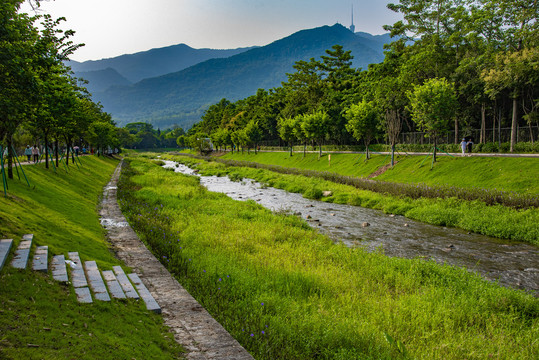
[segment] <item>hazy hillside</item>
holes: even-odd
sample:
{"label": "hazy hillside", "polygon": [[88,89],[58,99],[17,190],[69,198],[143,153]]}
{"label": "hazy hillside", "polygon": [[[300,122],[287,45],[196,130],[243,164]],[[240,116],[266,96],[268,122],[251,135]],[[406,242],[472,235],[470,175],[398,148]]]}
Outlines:
{"label": "hazy hillside", "polygon": [[184,44],[170,46],[132,54],[124,55],[112,58],[79,63],[74,61],[68,63],[77,76],[84,72],[103,70],[108,68],[112,68],[131,82],[134,83],[146,78],[151,78],[182,70],[201,62],[214,58],[223,58],[235,55],[250,49],[251,48],[242,48],[226,50],[202,49],[194,49]]}
{"label": "hazy hillside", "polygon": [[318,58],[334,45],[339,43],[346,50],[351,50],[354,57],[353,66],[366,68],[368,64],[383,61],[382,44],[373,37],[369,38],[354,34],[340,24],[296,32],[297,33],[263,47],[253,49],[225,59],[213,59],[196,65],[179,72],[144,80],[129,87],[114,87],[102,93],[94,94],[95,99],[102,102],[106,111],[111,113],[119,125],[136,121],[149,121],[157,127],[164,128],[176,124],[186,128],[198,121],[207,107],[224,97],[234,101],[252,95],[260,88],[268,89],[279,86],[286,78],[286,73],[293,71],[292,65],[299,60],[307,60],[312,57]]}
{"label": "hazy hillside", "polygon": [[89,82],[84,86],[92,93],[102,91],[114,85],[127,86],[133,83],[118,73],[115,69],[111,68],[105,68],[107,69],[93,71],[81,72],[76,73],[76,77],[85,79]]}

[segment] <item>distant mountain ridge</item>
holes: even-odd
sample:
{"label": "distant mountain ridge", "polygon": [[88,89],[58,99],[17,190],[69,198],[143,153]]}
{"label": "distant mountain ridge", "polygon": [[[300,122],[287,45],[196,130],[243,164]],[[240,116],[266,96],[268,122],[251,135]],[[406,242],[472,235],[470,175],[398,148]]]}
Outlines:
{"label": "distant mountain ridge", "polygon": [[76,72],[76,77],[81,78],[89,82],[85,85],[83,85],[92,93],[100,92],[113,86],[127,86],[133,83],[127,79],[120,74],[114,69],[109,67],[105,69],[92,71],[80,72]]}
{"label": "distant mountain ridge", "polygon": [[211,59],[197,64],[181,71],[143,80],[130,86],[115,86],[105,91],[94,94],[94,99],[100,101],[104,106],[104,110],[110,113],[119,125],[137,121],[151,122],[156,127],[164,128],[177,124],[187,129],[198,121],[208,106],[224,98],[234,101],[254,94],[259,88],[268,89],[280,86],[287,79],[286,72],[293,72],[293,64],[300,60],[318,59],[329,49],[337,43],[353,53],[353,67],[367,68],[368,64],[381,62],[383,58],[383,44],[387,42],[388,37],[384,35],[374,36],[363,33],[355,34],[339,24],[303,30],[265,46],[252,49],[227,58]]}
{"label": "distant mountain ridge", "polygon": [[170,73],[177,72],[201,62],[214,58],[224,58],[235,55],[253,48],[253,47],[222,50],[212,49],[195,49],[184,44],[169,46],[131,54],[127,54],[112,58],[97,60],[93,60],[82,62],[71,61],[67,63],[72,69],[77,77],[83,77],[82,75],[95,71],[99,71],[112,68],[131,83],[135,83],[143,79],[155,77]]}

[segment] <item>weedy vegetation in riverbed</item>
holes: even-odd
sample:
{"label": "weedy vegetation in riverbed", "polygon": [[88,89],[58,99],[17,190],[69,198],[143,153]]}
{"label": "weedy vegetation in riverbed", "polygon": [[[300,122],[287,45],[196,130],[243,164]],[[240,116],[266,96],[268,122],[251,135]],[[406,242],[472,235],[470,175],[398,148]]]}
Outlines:
{"label": "weedy vegetation in riverbed", "polygon": [[539,301],[523,292],[500,287],[462,269],[439,265],[432,261],[389,258],[380,253],[369,253],[362,249],[336,245],[328,238],[314,231],[301,219],[283,214],[275,214],[252,201],[238,202],[223,195],[209,192],[199,184],[198,178],[169,172],[145,159],[130,159],[119,184],[120,203],[131,224],[160,260],[216,319],[258,359],[388,359],[403,358],[434,359],[535,358],[539,350]]}
{"label": "weedy vegetation in riverbed", "polygon": [[[227,175],[233,180],[248,178],[256,180],[268,186],[283,189],[291,192],[302,193],[305,197],[330,202],[360,206],[381,210],[389,214],[401,215],[416,220],[435,225],[454,227],[497,238],[528,242],[539,246],[539,210],[535,207],[527,209],[517,209],[500,205],[488,205],[484,202],[479,200],[465,200],[454,197],[439,198],[435,197],[420,197],[414,198],[402,195],[392,195],[358,189],[354,186],[338,183],[313,176],[286,174],[259,168],[227,166],[219,162],[205,162],[201,160],[182,156],[168,156],[187,165],[195,166],[199,169],[201,174],[223,176]],[[326,197],[321,197],[322,191],[331,191],[333,195]],[[385,186],[393,187],[400,184],[388,183],[381,183]],[[417,193],[422,193],[420,188]]]}

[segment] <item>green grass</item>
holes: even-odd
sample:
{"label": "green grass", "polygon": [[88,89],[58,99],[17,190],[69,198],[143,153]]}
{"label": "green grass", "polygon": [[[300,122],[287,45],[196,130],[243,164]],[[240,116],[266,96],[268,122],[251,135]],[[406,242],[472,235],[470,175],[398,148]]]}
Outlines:
{"label": "green grass", "polygon": [[[458,157],[440,156],[432,169],[430,159],[425,160],[425,156],[397,156],[398,165],[377,177],[376,180],[403,183],[424,183],[428,185],[444,185],[468,188],[485,188],[502,190],[535,195],[539,194],[539,158],[491,158],[475,156],[462,158]],[[317,154],[308,153],[304,159],[303,153],[294,153],[291,158],[288,153],[278,152],[251,154],[243,153],[226,154],[223,158],[228,159],[250,161],[266,164],[273,164],[288,167],[321,171],[328,171],[343,175],[366,177],[373,173],[380,167],[389,163],[390,159],[384,155],[373,155],[371,159],[365,162],[365,157],[358,154],[331,154],[331,166],[328,161],[328,154],[324,154],[319,161]]]}
{"label": "green grass", "polygon": [[[22,271],[11,268],[9,260],[0,274],[0,358],[4,359],[154,359],[171,359],[180,357],[181,350],[165,327],[160,316],[148,312],[142,302],[128,301],[96,302],[92,304],[79,304],[72,288],[59,284],[48,276],[28,270]],[[71,251],[78,251],[82,261],[96,260],[101,270],[111,269],[115,265],[123,265],[114,256],[105,239],[105,234],[99,222],[98,207],[100,196],[118,162],[114,160],[87,156],[81,158],[83,165],[79,168],[71,166],[68,174],[64,169],[46,170],[42,164],[25,166],[24,170],[32,187],[27,186],[25,180],[9,180],[8,197],[0,196],[0,238],[12,238],[17,244],[23,234],[33,233],[35,245],[49,245],[49,255],[66,254]]]}
{"label": "green grass", "polygon": [[215,318],[258,359],[393,359],[404,358],[427,359],[535,359],[539,353],[539,301],[523,292],[500,287],[462,269],[439,265],[431,261],[390,258],[378,253],[369,253],[360,248],[346,248],[319,234],[297,217],[275,214],[252,201],[238,202],[223,195],[206,191],[197,179],[167,171],[148,161],[134,159],[122,177],[119,193],[121,205],[133,226],[162,262]]}
{"label": "green grass", "polygon": [[[402,215],[412,219],[435,225],[455,227],[494,237],[528,242],[539,246],[539,212],[537,208],[523,209],[515,209],[499,205],[490,206],[480,201],[468,201],[452,197],[446,198],[421,198],[413,199],[409,197],[393,196],[365,190],[361,190],[349,185],[340,184],[322,179],[318,177],[276,173],[268,170],[243,167],[228,167],[223,164],[215,162],[208,163],[182,156],[169,156],[168,158],[177,160],[195,166],[201,170],[201,174],[222,176],[227,175],[232,179],[240,180],[244,178],[254,179],[268,186],[283,189],[291,192],[302,193],[304,197],[330,202],[360,206],[381,210],[390,214]],[[332,196],[321,198],[322,191],[331,190]]]}

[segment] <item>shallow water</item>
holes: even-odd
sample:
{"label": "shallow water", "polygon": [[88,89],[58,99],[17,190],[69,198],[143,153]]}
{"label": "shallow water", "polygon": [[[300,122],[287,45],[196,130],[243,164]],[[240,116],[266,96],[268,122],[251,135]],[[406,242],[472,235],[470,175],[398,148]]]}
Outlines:
{"label": "shallow water", "polygon": [[[475,271],[490,280],[497,280],[502,285],[531,291],[535,296],[539,296],[539,248],[529,244],[506,241],[468,232],[463,230],[430,225],[398,216],[389,215],[378,210],[306,199],[301,195],[274,188],[264,188],[256,181],[245,179],[241,182],[233,182],[228,177],[200,176],[200,182],[210,191],[223,193],[236,200],[253,200],[265,207],[275,211],[286,211],[297,215],[307,220],[310,225],[334,239],[350,246],[364,245],[369,252],[381,248],[386,255],[408,258],[421,257],[443,263],[464,267],[471,271]],[[193,170],[183,165],[167,161],[165,167],[173,167],[175,171],[191,175],[196,175]]]}

